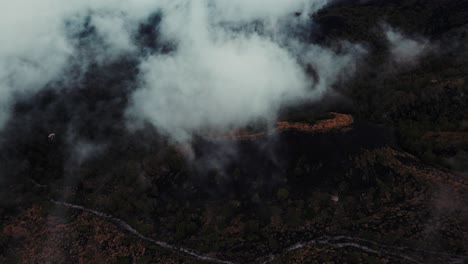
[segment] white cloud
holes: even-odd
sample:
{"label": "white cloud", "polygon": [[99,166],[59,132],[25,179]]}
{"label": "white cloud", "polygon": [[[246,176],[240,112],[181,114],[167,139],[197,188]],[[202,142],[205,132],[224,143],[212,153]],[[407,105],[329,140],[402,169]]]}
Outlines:
{"label": "white cloud", "polygon": [[385,34],[387,39],[390,44],[390,50],[392,54],[394,60],[399,63],[417,63],[418,60],[431,49],[429,41],[423,38],[413,38],[406,36],[402,33],[388,26],[384,26]]}
{"label": "white cloud", "polygon": [[128,25],[138,25],[134,22],[144,18],[154,9],[147,9],[155,6],[148,0],[118,1],[103,0],[99,1],[83,0],[72,0],[68,1],[54,0],[17,0],[13,1],[3,1],[0,10],[0,107],[2,114],[0,114],[0,129],[8,118],[11,105],[16,96],[33,94],[42,88],[49,82],[58,77],[60,72],[66,67],[68,59],[76,52],[66,32],[65,21],[75,17],[77,24],[83,23],[87,15],[92,14],[92,23],[96,28],[98,33],[107,45],[101,52],[103,57],[107,57],[133,50]]}
{"label": "white cloud", "polygon": [[[226,129],[239,126],[258,119],[273,121],[280,107],[300,101],[318,99],[338,77],[345,67],[351,67],[359,52],[341,55],[320,47],[289,40],[286,32],[277,32],[283,29],[279,24],[261,33],[228,30],[218,22],[251,23],[260,19],[285,19],[297,24],[297,18],[289,15],[293,12],[306,8],[305,1],[297,1],[290,5],[283,1],[267,4],[263,1],[198,1],[194,2],[180,1],[164,10],[165,17],[162,28],[165,39],[175,43],[177,47],[175,51],[165,55],[153,55],[142,62],[141,89],[134,94],[133,105],[129,110],[129,119],[149,122],[174,139],[181,141],[188,140],[194,132],[216,129]],[[320,76],[320,81],[315,83],[305,74],[304,63],[312,64]]]}
{"label": "white cloud", "polygon": [[[326,4],[328,0],[240,0],[236,1],[224,0],[69,0],[16,0],[5,2],[0,10],[0,108],[0,128],[7,119],[9,110],[18,95],[32,95],[57,78],[67,78],[60,74],[72,60],[82,64],[84,70],[90,60],[98,63],[116,59],[123,55],[141,56],[135,42],[135,35],[140,23],[158,11],[163,14],[160,27],[162,40],[174,44],[175,50],[167,54],[157,54],[141,59],[140,88],[133,95],[132,106],[128,110],[130,122],[147,121],[176,140],[187,140],[195,132],[205,129],[225,129],[259,119],[274,121],[278,108],[302,100],[314,100],[320,97],[354,61],[359,53],[351,49],[345,54],[337,54],[325,48],[296,41],[289,28],[308,22],[308,14],[315,12]],[[77,42],[72,33],[83,31],[86,20],[94,27],[98,41],[92,39],[87,51],[76,47]],[[320,78],[316,84],[304,71],[304,64],[312,64]],[[262,32],[242,30],[244,26],[255,22],[264,24]],[[225,25],[234,25],[234,30]],[[298,11],[302,17],[294,16]]]}
{"label": "white cloud", "polygon": [[215,42],[199,47],[197,42],[180,51],[174,56],[159,56],[151,57],[143,63],[143,88],[136,93],[134,111],[146,118],[156,126],[177,139],[187,139],[192,132],[208,127],[212,128],[227,127],[245,123],[257,118],[266,118],[273,117],[281,104],[307,95],[308,82],[302,70],[291,55],[274,43],[267,41],[256,36],[242,38],[229,41]]}
{"label": "white cloud", "polygon": [[208,2],[214,7],[212,12],[217,14],[217,18],[221,19],[224,21],[237,21],[268,20],[276,20],[284,16],[291,15],[295,13],[309,14],[314,13],[325,5],[329,1],[327,0],[279,0],[274,1],[266,0],[239,0],[235,1],[227,0],[213,0]]}
{"label": "white cloud", "polygon": [[61,15],[67,12],[61,8],[50,8],[59,1],[47,0],[45,1],[6,1],[2,5],[0,13],[0,35],[1,39],[0,52],[0,108],[2,108],[2,114],[0,117],[0,128],[7,119],[10,105],[14,94],[35,91],[47,83],[63,66],[67,57],[70,53],[70,48],[60,25]]}

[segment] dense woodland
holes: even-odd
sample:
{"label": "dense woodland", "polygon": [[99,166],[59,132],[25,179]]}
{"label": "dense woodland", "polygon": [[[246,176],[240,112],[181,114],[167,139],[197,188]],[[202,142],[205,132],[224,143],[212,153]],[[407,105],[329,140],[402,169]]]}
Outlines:
{"label": "dense woodland", "polygon": [[[327,29],[322,31],[320,41],[327,43],[342,39],[364,43],[371,53],[360,66],[357,76],[349,83],[343,84],[344,93],[352,99],[352,110],[357,118],[368,121],[387,125],[397,129],[401,146],[430,163],[437,163],[460,170],[466,169],[462,162],[466,157],[467,146],[466,133],[463,140],[450,144],[450,139],[440,140],[423,136],[429,131],[467,131],[468,102],[466,76],[468,71],[467,56],[467,47],[468,39],[466,8],[463,1],[362,1],[361,5],[353,1],[339,1],[334,5],[325,9],[317,15],[318,23]],[[396,65],[392,63],[382,30],[375,26],[384,23],[389,24],[410,36],[427,38],[434,46],[434,50],[425,56],[415,65]],[[458,157],[458,163],[447,162],[447,157]]]}
{"label": "dense woodland", "polygon": [[[194,140],[193,150],[197,155],[196,162],[187,162],[178,149],[150,127],[142,131],[130,132],[125,129],[123,110],[135,81],[136,63],[126,58],[113,64],[98,67],[86,76],[86,82],[74,84],[76,89],[45,90],[33,98],[24,99],[15,106],[14,117],[1,133],[0,168],[0,214],[2,225],[11,220],[13,216],[34,203],[40,204],[44,214],[57,212],[49,202],[49,198],[65,200],[111,214],[124,220],[143,233],[188,246],[202,252],[223,252],[223,257],[246,262],[320,234],[352,234],[389,243],[423,246],[458,254],[467,253],[462,234],[431,233],[425,238],[415,231],[425,225],[424,218],[432,218],[431,209],[421,203],[413,205],[405,201],[420,197],[426,198],[434,194],[429,183],[420,180],[409,168],[418,162],[406,155],[397,159],[384,146],[391,146],[414,154],[428,165],[466,173],[468,157],[468,84],[466,80],[468,69],[468,15],[464,1],[415,0],[411,1],[343,1],[336,1],[315,15],[310,31],[310,41],[333,47],[341,40],[362,44],[368,51],[354,76],[333,88],[341,95],[335,102],[323,102],[325,111],[304,115],[300,109],[291,110],[295,116],[313,122],[327,117],[326,111],[344,111],[355,116],[356,127],[352,132],[307,136],[291,132],[281,136],[277,143],[265,139],[255,143],[228,143],[220,147],[201,137]],[[380,26],[385,23],[409,35],[427,38],[436,47],[415,65],[400,65],[393,63]],[[15,249],[21,244],[2,232],[0,238],[0,262],[14,263],[20,259]],[[157,33],[145,24],[141,26],[142,49],[169,51],[171,46],[157,42]],[[376,257],[346,251],[341,260],[350,263],[379,263]],[[403,227],[394,229],[392,217],[399,211],[418,212],[414,219],[408,214],[394,222],[404,226],[417,226],[410,232]],[[458,231],[463,225],[456,211],[443,216],[453,219],[452,227]],[[92,158],[83,159],[70,150],[75,148],[96,153]],[[68,146],[66,136],[73,127],[76,146]],[[374,220],[373,215],[379,211],[389,222]],[[341,203],[334,204],[329,196],[339,194]],[[66,211],[65,215],[71,223],[78,216]],[[46,138],[52,130],[58,137],[51,142]],[[151,256],[144,256],[139,263],[152,263]],[[123,263],[133,261],[127,255],[117,259]],[[222,170],[211,164],[213,159],[224,166]],[[89,226],[83,226],[81,233],[93,232]],[[157,23],[159,18],[156,14],[147,23]],[[307,143],[315,147],[309,152]]]}

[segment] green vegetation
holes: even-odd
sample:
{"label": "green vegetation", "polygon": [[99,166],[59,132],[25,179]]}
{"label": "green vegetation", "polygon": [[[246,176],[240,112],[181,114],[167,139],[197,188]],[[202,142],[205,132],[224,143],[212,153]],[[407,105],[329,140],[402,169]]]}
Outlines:
{"label": "green vegetation", "polygon": [[136,263],[139,264],[149,264],[153,263],[152,256],[148,255],[144,255],[144,256],[139,257]]}
{"label": "green vegetation", "polygon": [[284,188],[280,188],[277,192],[277,199],[281,201],[287,200],[289,196],[289,192],[288,190]]}
{"label": "green vegetation", "polygon": [[[296,243],[328,234],[351,234],[370,239],[401,242],[409,238],[420,241],[431,217],[433,191],[426,182],[407,171],[388,164],[390,157],[384,153],[365,156],[366,151],[376,149],[353,145],[355,136],[339,138],[335,135],[320,134],[307,141],[300,137],[281,142],[269,149],[248,142],[239,143],[238,156],[228,161],[222,160],[222,170],[212,164],[201,164],[207,149],[216,148],[201,139],[194,140],[198,161],[189,164],[179,149],[155,134],[135,135],[120,131],[111,131],[112,143],[104,154],[65,172],[67,153],[62,145],[31,141],[22,142],[23,147],[10,153],[26,152],[27,160],[10,168],[21,168],[10,183],[0,186],[0,213],[4,221],[34,204],[41,204],[43,218],[52,212],[68,221],[75,220],[49,203],[47,197],[62,199],[110,214],[126,221],[143,234],[206,252],[222,251],[228,256],[251,258],[256,254],[274,252]],[[369,53],[350,80],[335,87],[353,105],[348,109],[358,122],[378,124],[395,130],[399,146],[421,158],[426,163],[455,167],[446,160],[458,158],[458,163],[466,163],[468,143],[462,141],[453,143],[442,137],[428,137],[427,132],[468,132],[468,100],[467,63],[461,59],[464,54],[456,41],[466,41],[466,36],[458,38],[458,32],[466,20],[455,5],[461,1],[410,0],[391,2],[379,4],[369,1],[363,5],[334,4],[317,14],[318,24],[323,26],[323,36],[316,36],[320,45],[338,45],[338,39],[364,44]],[[387,23],[407,34],[419,34],[442,46],[442,50],[426,54],[417,65],[396,65],[390,62],[388,46],[379,27],[379,23]],[[451,222],[437,233],[437,247],[452,252],[466,252],[459,221],[458,209],[446,213]],[[305,110],[285,115],[290,121],[313,122],[330,118],[330,114]],[[0,262],[13,263],[16,258],[10,236],[0,232]],[[378,258],[348,251],[343,258],[349,263],[381,263]],[[85,236],[93,231],[93,226],[81,225],[77,230]],[[153,256],[145,255],[137,259],[137,263],[153,263]],[[168,255],[170,251],[148,245],[149,250]],[[252,124],[249,129],[264,131],[265,124]],[[137,237],[123,240],[124,245],[132,245]],[[118,263],[130,263],[133,259],[121,257]],[[330,200],[334,194],[339,194],[339,202]],[[451,239],[440,239],[444,234]],[[399,212],[409,213],[395,216]],[[259,146],[261,151],[254,153]]]}

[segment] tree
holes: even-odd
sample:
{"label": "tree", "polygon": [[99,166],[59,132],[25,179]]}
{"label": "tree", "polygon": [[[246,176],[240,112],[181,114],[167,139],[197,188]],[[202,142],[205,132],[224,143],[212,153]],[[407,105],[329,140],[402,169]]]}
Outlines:
{"label": "tree", "polygon": [[278,200],[282,201],[287,200],[289,196],[289,192],[288,190],[284,188],[280,188],[277,192],[277,196]]}

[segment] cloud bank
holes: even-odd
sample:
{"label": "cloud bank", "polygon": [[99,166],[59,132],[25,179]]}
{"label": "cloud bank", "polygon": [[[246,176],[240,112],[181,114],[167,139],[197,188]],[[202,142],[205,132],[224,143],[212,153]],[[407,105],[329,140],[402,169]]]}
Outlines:
{"label": "cloud bank", "polygon": [[97,54],[104,60],[115,55],[131,51],[133,47],[131,36],[131,32],[139,21],[147,17],[155,5],[148,1],[143,0],[121,1],[99,0],[101,1],[81,0],[62,1],[58,0],[18,0],[14,1],[4,1],[0,10],[0,33],[2,45],[0,45],[0,129],[10,115],[13,102],[19,97],[32,95],[53,80],[67,77],[60,76],[72,59],[83,60],[76,44],[77,37],[72,34],[82,31],[86,21],[90,20],[89,26],[94,28],[103,45],[99,47],[95,44],[93,54]]}
{"label": "cloud bank", "polygon": [[[79,65],[79,69],[85,73],[91,64],[103,64],[126,56],[136,59],[139,65],[138,88],[132,93],[127,111],[128,124],[133,128],[145,123],[151,124],[164,134],[177,141],[189,140],[193,134],[207,130],[221,130],[244,125],[255,120],[273,121],[279,108],[300,102],[318,99],[345,72],[351,73],[355,62],[362,52],[357,46],[352,46],[340,53],[302,41],[294,32],[295,27],[310,23],[309,16],[327,4],[327,0],[279,0],[274,2],[265,0],[214,1],[164,0],[157,1],[147,0],[72,0],[65,2],[58,0],[20,0],[6,2],[0,11],[0,33],[2,37],[0,52],[0,130],[10,116],[12,107],[17,99],[26,96],[32,96],[52,82],[69,79],[69,65]],[[151,26],[158,32],[158,40],[168,44],[172,48],[164,52],[148,52],[142,49],[137,36],[142,23],[147,23],[153,14],[161,14],[161,21]],[[306,65],[312,66],[319,78],[312,78],[305,71]]]}
{"label": "cloud bank", "polygon": [[[273,4],[259,1],[184,1],[184,5],[175,4],[165,9],[161,33],[164,39],[175,43],[176,49],[168,54],[157,54],[144,59],[141,65],[141,88],[133,95],[133,106],[128,110],[130,120],[148,121],[166,134],[178,141],[189,140],[193,133],[234,128],[256,120],[273,121],[281,107],[308,100],[315,100],[337,80],[339,73],[349,66],[349,72],[359,53],[355,50],[348,54],[337,54],[324,48],[300,42],[298,36],[289,35],[288,29],[292,26],[309,21],[294,14],[310,14],[324,5],[326,1],[278,1]],[[314,81],[305,71],[305,64],[311,64],[320,76],[319,81]],[[252,30],[249,25],[260,25],[261,30]]]}

